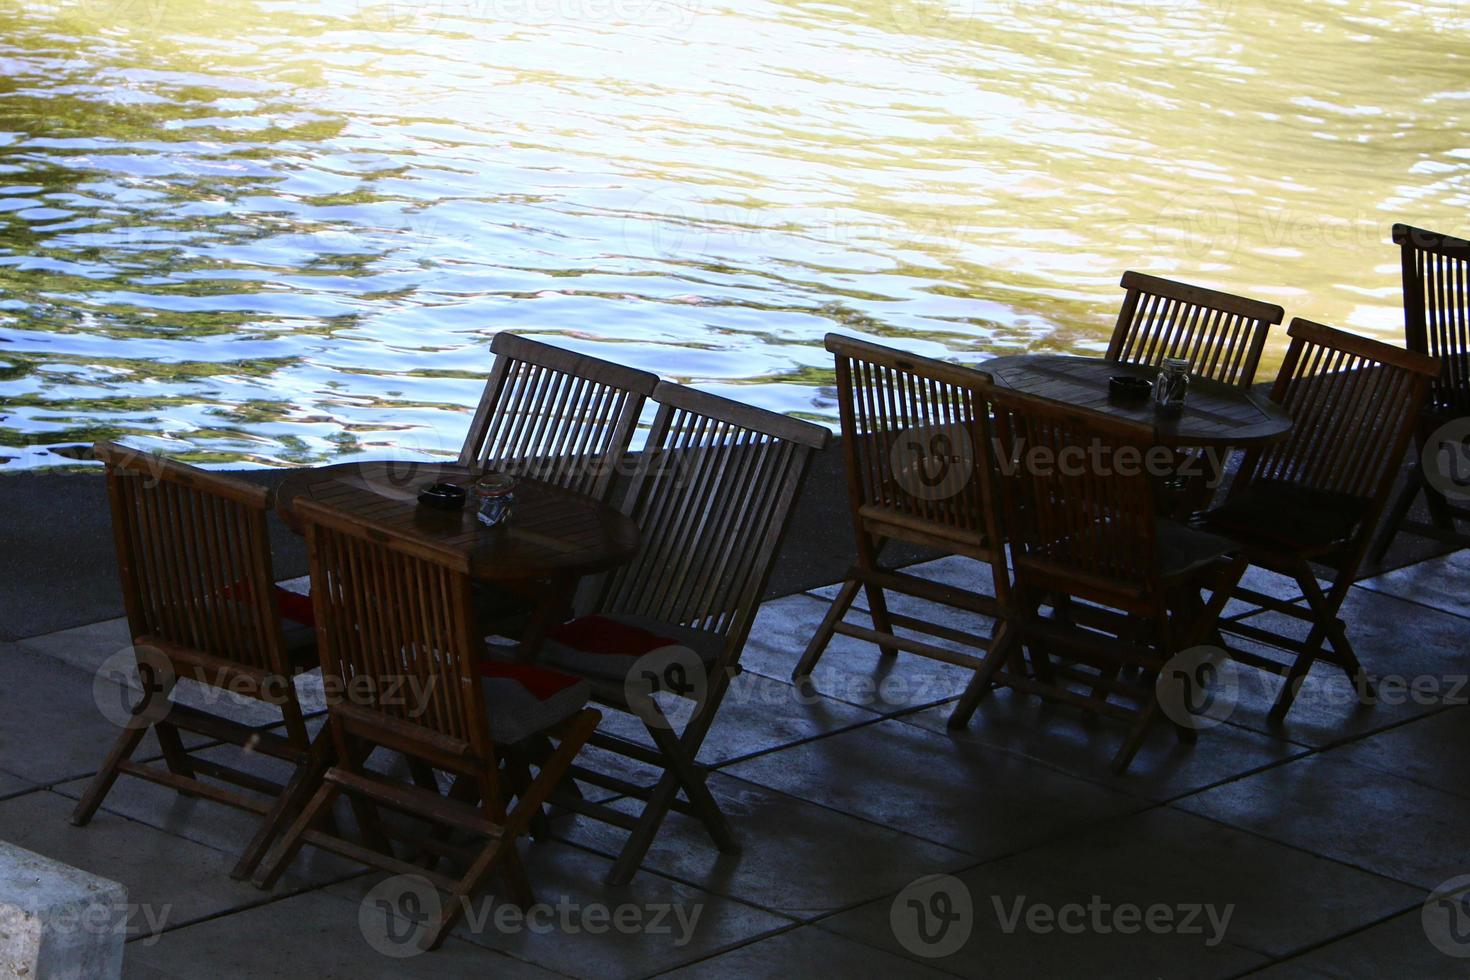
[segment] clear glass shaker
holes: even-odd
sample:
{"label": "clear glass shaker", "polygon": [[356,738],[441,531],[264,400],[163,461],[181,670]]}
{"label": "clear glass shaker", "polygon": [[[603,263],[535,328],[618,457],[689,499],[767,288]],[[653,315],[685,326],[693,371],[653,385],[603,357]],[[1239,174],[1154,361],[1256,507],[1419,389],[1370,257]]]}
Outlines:
{"label": "clear glass shaker", "polygon": [[511,475],[495,472],[487,472],[475,483],[474,490],[476,499],[477,515],[479,522],[487,526],[494,527],[509,521],[513,514],[515,499],[514,492],[516,480]]}
{"label": "clear glass shaker", "polygon": [[1161,411],[1173,413],[1181,412],[1184,405],[1189,383],[1189,360],[1184,358],[1166,358],[1161,361],[1161,366],[1154,388],[1154,397],[1156,408]]}

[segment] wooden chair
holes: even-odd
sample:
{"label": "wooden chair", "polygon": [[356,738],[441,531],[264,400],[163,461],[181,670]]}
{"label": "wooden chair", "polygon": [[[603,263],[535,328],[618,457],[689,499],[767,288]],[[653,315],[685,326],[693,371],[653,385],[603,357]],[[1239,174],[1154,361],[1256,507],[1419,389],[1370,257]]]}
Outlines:
{"label": "wooden chair", "polygon": [[[830,333],[825,345],[836,357],[836,381],[850,509],[856,540],[856,562],[794,670],[793,680],[806,683],[834,633],[875,642],[886,655],[903,651],[977,670],[990,643],[990,630],[981,628],[980,617],[999,617],[1009,592],[1004,547],[994,522],[995,510],[989,499],[992,454],[984,376],[975,370]],[[892,541],[907,542],[969,557],[988,567],[993,596],[941,584],[879,564],[881,552]],[[889,611],[885,594],[891,591],[974,613],[977,628],[969,633]],[[860,589],[866,593],[872,628],[849,622],[845,619]],[[894,632],[898,628],[977,649],[974,655]]]}
{"label": "wooden chair", "polygon": [[[1206,639],[1245,567],[1230,541],[1159,518],[1153,481],[1143,462],[1155,443],[1153,429],[1018,392],[981,389],[981,394],[994,406],[998,488],[1016,576],[1011,601],[983,664],[957,706],[950,725],[962,727],[992,686],[1007,686],[1102,715],[1133,719],[1132,727],[1113,760],[1113,771],[1125,771],[1160,711],[1154,680],[1170,658]],[[1066,616],[1041,617],[1044,602],[1056,606],[1066,598]],[[1192,742],[1194,730],[1175,720],[1180,737]],[[1016,652],[1024,646],[1030,653],[1030,670]]]}
{"label": "wooden chair", "polygon": [[[180,731],[193,732],[276,758],[300,768],[308,762],[311,746],[292,677],[316,665],[313,630],[307,623],[282,620],[282,599],[302,621],[311,615],[290,605],[303,597],[281,595],[273,580],[266,520],[272,497],[268,489],[104,441],[93,446],[93,457],[105,463],[115,544],[125,608],[145,693],[74,811],[71,822],[85,826],[107,795],[120,772],[265,816],[231,873],[238,878],[249,874],[270,842],[270,827],[287,803],[285,788],[254,774],[185,752]],[[277,706],[284,722],[285,737],[168,699],[178,679],[192,679],[213,691]],[[161,768],[131,759],[144,735],[151,729],[159,741],[166,767]]]}
{"label": "wooden chair", "polygon": [[[1305,641],[1272,633],[1247,622],[1221,623],[1221,631],[1269,643],[1296,655],[1290,666],[1244,651],[1233,651],[1237,660],[1287,677],[1269,718],[1281,723],[1311,665],[1320,658],[1344,668],[1366,698],[1368,682],[1337,615],[1365,554],[1439,366],[1432,358],[1298,318],[1290,326],[1291,343],[1271,395],[1293,417],[1294,427],[1286,440],[1248,452],[1224,504],[1202,515],[1200,526],[1239,541],[1251,563],[1293,578],[1302,588],[1307,608],[1241,587],[1235,596],[1311,624]],[[1330,570],[1334,578],[1326,593],[1319,587],[1312,565]]]}
{"label": "wooden chair", "polygon": [[1251,385],[1271,326],[1282,323],[1285,311],[1279,306],[1131,271],[1122,276],[1125,298],[1106,357],[1117,362],[1157,366],[1166,358],[1188,358],[1192,374],[1247,388]]}
{"label": "wooden chair", "polygon": [[[1432,444],[1439,429],[1454,421],[1470,420],[1470,242],[1437,233],[1399,224],[1393,227],[1393,241],[1400,246],[1407,349],[1439,359],[1442,371],[1433,384],[1416,435],[1416,453],[1407,480],[1390,509],[1372,559],[1380,563],[1401,527],[1463,547],[1470,546],[1470,535],[1456,532],[1456,519],[1470,520],[1470,507],[1462,500],[1453,504],[1426,479],[1423,460],[1427,451],[1436,452],[1441,448]],[[1420,491],[1425,494],[1432,523],[1407,522],[1407,516]]]}
{"label": "wooden chair", "polygon": [[[556,801],[567,807],[631,831],[606,880],[622,884],[632,878],[670,809],[696,815],[723,852],[737,849],[731,829],[705,784],[705,771],[695,760],[733,675],[780,548],[791,511],[814,452],[826,444],[830,433],[815,425],[666,382],[654,391],[659,407],[623,507],[644,531],[640,553],[632,562],[591,586],[591,613],[551,630],[541,652],[542,662],[589,678],[598,702],[641,719],[653,746],[599,730],[590,743],[661,770],[656,782],[647,786],[579,766],[572,770],[577,778],[642,802],[635,815],[565,793]],[[693,710],[681,734],[653,697],[638,697],[643,670]]]}
{"label": "wooden chair", "polygon": [[[483,657],[484,642],[474,622],[467,560],[313,501],[297,500],[295,510],[305,527],[329,712],[328,726],[337,762],[297,793],[310,800],[263,860],[254,882],[271,887],[306,842],[382,870],[421,876],[449,894],[439,914],[419,935],[423,948],[435,949],[492,872],[504,874],[511,897],[525,907],[534,901],[515,843],[602,717],[586,707],[588,685],[535,667],[496,664]],[[442,828],[439,834],[410,837],[418,855],[461,859],[467,869],[456,878],[396,855],[389,837],[400,834],[377,819],[379,803]],[[320,828],[335,799],[344,792],[353,804],[364,842],[351,841]],[[407,757],[416,785],[409,785],[364,767],[367,756],[380,747]],[[540,773],[522,781],[525,759],[518,753],[533,736],[557,739],[557,747],[539,760]],[[460,831],[478,843],[470,849],[449,844],[446,830]],[[440,793],[436,769],[455,778],[447,796]]]}
{"label": "wooden chair", "polygon": [[491,342],[496,359],[458,460],[461,466],[488,468],[531,477],[605,500],[635,431],[642,406],[659,381],[655,375],[502,331]]}

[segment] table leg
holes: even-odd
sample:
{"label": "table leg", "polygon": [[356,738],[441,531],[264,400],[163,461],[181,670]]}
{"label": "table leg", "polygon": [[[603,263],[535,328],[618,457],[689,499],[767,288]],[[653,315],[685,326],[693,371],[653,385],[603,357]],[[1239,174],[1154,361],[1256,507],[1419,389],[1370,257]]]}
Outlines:
{"label": "table leg", "polygon": [[548,629],[571,618],[575,592],[580,576],[567,573],[558,573],[547,580],[537,599],[535,606],[520,638],[517,658],[519,662],[530,663],[536,660]]}

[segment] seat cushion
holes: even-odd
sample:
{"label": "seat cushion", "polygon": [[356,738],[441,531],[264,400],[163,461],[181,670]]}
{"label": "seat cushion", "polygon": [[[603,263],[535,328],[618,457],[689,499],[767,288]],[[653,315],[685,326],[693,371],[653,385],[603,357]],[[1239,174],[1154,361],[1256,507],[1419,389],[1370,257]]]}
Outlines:
{"label": "seat cushion", "polygon": [[1196,524],[1204,530],[1225,535],[1248,544],[1261,544],[1297,552],[1322,550],[1350,538],[1367,515],[1372,502],[1364,498],[1336,492],[1316,490],[1280,480],[1258,479],[1220,506],[1202,515]]}
{"label": "seat cushion", "polygon": [[582,676],[602,680],[621,681],[639,658],[656,650],[673,647],[686,647],[694,652],[708,670],[715,664],[723,649],[724,639],[717,634],[664,623],[642,617],[613,614],[585,616],[549,629],[539,657],[547,663]]}
{"label": "seat cushion", "polygon": [[1170,520],[1160,520],[1157,525],[1156,542],[1160,565],[1160,574],[1165,578],[1182,578],[1205,569],[1218,559],[1239,549],[1238,545],[1229,539]]}
{"label": "seat cushion", "polygon": [[510,663],[486,657],[479,664],[491,737],[498,744],[514,744],[558,724],[585,706],[591,696],[591,686],[587,680],[534,665]]}

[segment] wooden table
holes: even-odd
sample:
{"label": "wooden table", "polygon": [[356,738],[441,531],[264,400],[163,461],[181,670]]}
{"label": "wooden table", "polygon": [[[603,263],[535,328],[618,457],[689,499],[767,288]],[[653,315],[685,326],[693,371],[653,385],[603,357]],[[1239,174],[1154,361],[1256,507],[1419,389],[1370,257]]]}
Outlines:
{"label": "wooden table", "polygon": [[[514,515],[509,522],[491,529],[478,523],[471,485],[479,473],[461,466],[418,462],[363,462],[300,470],[285,478],[278,491],[277,511],[285,523],[299,533],[301,529],[293,510],[295,500],[303,496],[467,555],[472,577],[533,598],[534,608],[531,624],[521,638],[523,658],[533,657],[545,631],[568,607],[579,577],[608,570],[633,559],[641,538],[636,524],[617,509],[579,493],[534,480],[517,478]],[[418,490],[439,481],[458,483],[472,491],[463,509],[446,511],[418,505]]]}
{"label": "wooden table", "polygon": [[1152,401],[1120,403],[1109,399],[1109,379],[1116,374],[1155,379],[1157,369],[1080,356],[1040,354],[999,357],[977,365],[977,369],[990,375],[995,385],[1077,406],[1122,419],[1153,425],[1159,445],[1181,448],[1231,447],[1244,448],[1271,443],[1286,436],[1292,428],[1291,418],[1270,399],[1251,390],[1192,377],[1182,412],[1174,416],[1156,412]]}

